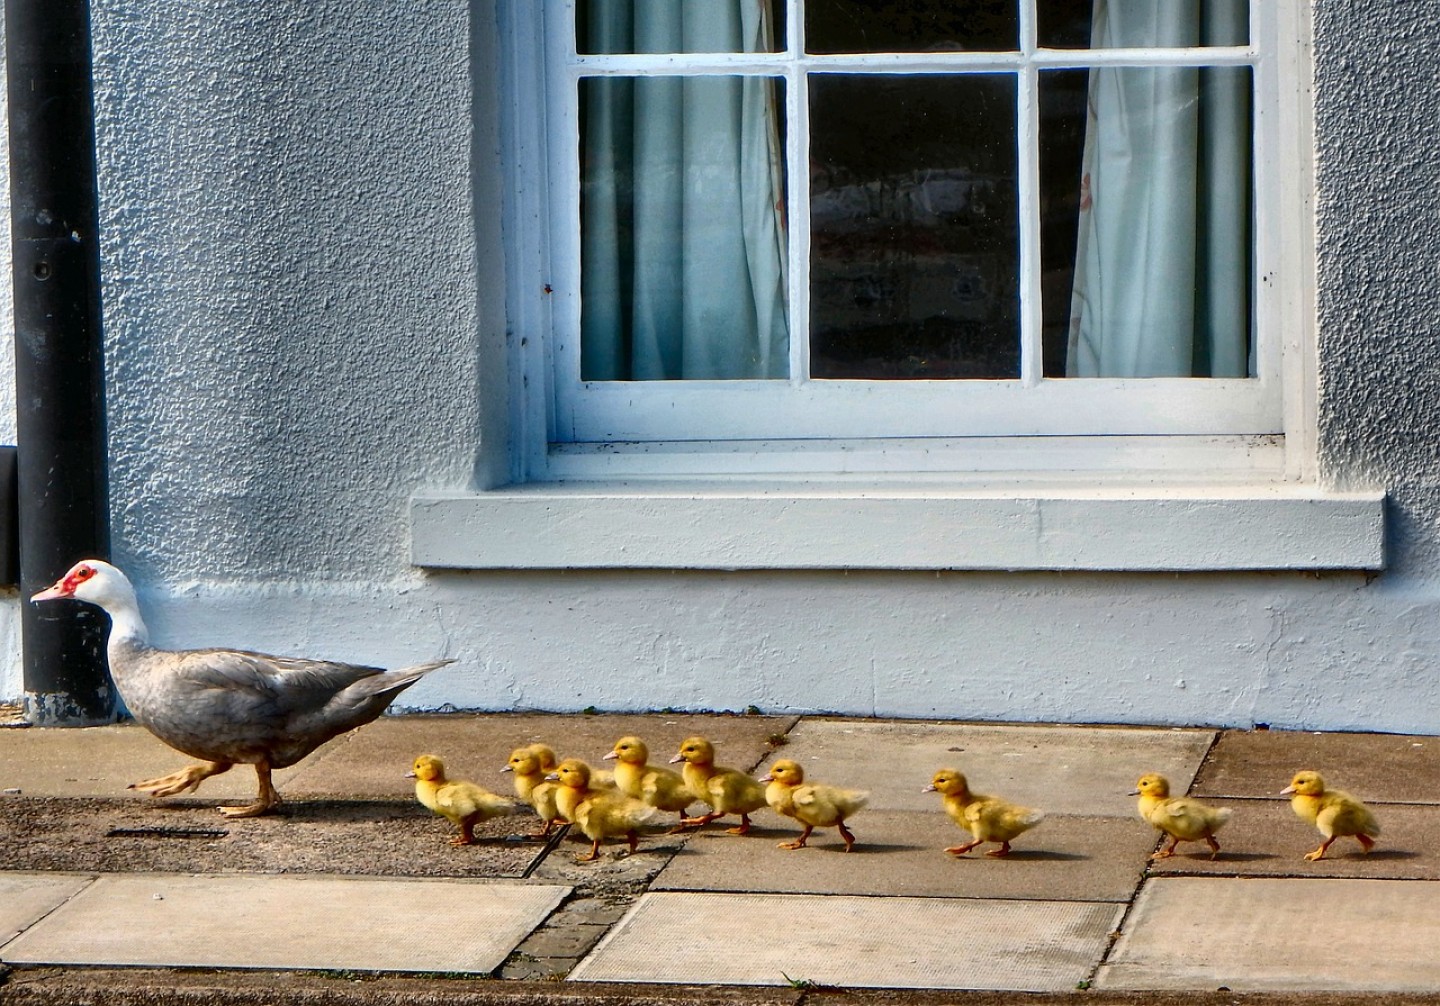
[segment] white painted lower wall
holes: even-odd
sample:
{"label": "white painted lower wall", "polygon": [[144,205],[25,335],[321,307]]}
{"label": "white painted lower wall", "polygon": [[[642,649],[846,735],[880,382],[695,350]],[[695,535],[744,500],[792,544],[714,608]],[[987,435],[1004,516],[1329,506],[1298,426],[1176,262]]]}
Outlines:
{"label": "white painted lower wall", "polygon": [[272,583],[221,588],[197,585],[169,594],[141,594],[156,642],[168,646],[228,645],[397,666],[449,655],[458,661],[405,693],[401,704],[411,708],[606,710],[665,709],[843,713],[917,718],[1167,724],[1434,732],[1440,682],[1431,670],[1440,646],[1440,595],[1398,599],[1359,574],[1314,575],[830,574],[595,573],[441,574],[381,588],[302,587]]}

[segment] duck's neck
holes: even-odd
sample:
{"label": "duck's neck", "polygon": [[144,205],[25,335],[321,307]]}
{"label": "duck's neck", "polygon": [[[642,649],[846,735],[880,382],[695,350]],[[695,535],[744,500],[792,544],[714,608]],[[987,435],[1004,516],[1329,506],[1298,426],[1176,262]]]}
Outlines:
{"label": "duck's neck", "polygon": [[123,657],[136,652],[150,649],[148,630],[140,614],[138,603],[132,589],[116,597],[108,598],[103,606],[110,618],[111,624],[107,647],[113,668],[117,656]]}

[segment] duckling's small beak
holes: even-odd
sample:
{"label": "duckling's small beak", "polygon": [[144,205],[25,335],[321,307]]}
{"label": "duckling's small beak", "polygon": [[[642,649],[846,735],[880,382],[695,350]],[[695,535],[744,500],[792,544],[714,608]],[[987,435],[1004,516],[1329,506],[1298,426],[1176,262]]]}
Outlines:
{"label": "duckling's small beak", "polygon": [[932,784],[924,787],[920,792],[924,793],[937,792],[936,787]]}
{"label": "duckling's small beak", "polygon": [[1295,793],[1295,787],[1291,785],[1280,791],[1280,795],[1289,795]]}
{"label": "duckling's small beak", "polygon": [[544,777],[546,781],[558,781],[559,779],[558,773],[550,773]]}
{"label": "duckling's small beak", "polygon": [[675,764],[680,762],[684,760],[681,755],[678,754],[669,760],[669,764]]}
{"label": "duckling's small beak", "polygon": [[756,780],[762,783],[769,783],[775,781],[772,775],[768,774]]}
{"label": "duckling's small beak", "polygon": [[513,772],[513,767],[507,764],[499,770],[502,773],[509,772]]}
{"label": "duckling's small beak", "polygon": [[1140,791],[1137,789],[1135,789],[1130,791],[1128,795],[1133,796],[1139,795]]}
{"label": "duckling's small beak", "polygon": [[613,760],[618,759],[618,752],[612,750],[612,751],[602,756],[602,760]]}
{"label": "duckling's small beak", "polygon": [[416,773],[412,771],[405,774],[404,778],[411,779],[417,778]]}

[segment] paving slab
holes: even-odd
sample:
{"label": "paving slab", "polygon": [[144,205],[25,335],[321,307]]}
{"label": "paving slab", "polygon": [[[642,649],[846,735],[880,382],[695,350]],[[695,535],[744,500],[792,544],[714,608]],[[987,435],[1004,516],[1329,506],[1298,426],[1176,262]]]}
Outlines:
{"label": "paving slab", "polygon": [[1154,873],[1258,876],[1343,877],[1413,880],[1440,880],[1440,806],[1388,804],[1373,807],[1383,829],[1374,851],[1366,855],[1354,839],[1338,839],[1322,861],[1306,862],[1304,855],[1318,847],[1323,838],[1313,826],[1295,816],[1286,800],[1249,800],[1217,798],[1214,805],[1230,807],[1235,813],[1217,837],[1222,847],[1220,856],[1212,862],[1203,843],[1184,843],[1178,856],[1157,862],[1152,868]]}
{"label": "paving slab", "polygon": [[1129,901],[1139,883],[1155,841],[1153,829],[1138,819],[1059,817],[1046,820],[1015,842],[1010,855],[1002,859],[972,853],[964,857],[949,856],[943,850],[968,838],[939,810],[923,813],[867,810],[849,823],[858,843],[848,855],[834,829],[816,829],[804,850],[777,849],[777,842],[794,840],[800,830],[768,813],[753,832],[743,837],[708,831],[692,838],[651,884],[651,890],[729,891],[939,897],[1040,899],[1054,901]]}
{"label": "paving slab", "polygon": [[1368,802],[1387,802],[1440,804],[1440,737],[1417,735],[1267,731],[1227,731],[1221,735],[1195,782],[1194,792],[1201,796],[1273,797],[1283,790],[1296,772],[1306,768],[1321,772],[1329,786],[1349,791]]}
{"label": "paving slab", "polygon": [[80,892],[94,880],[91,875],[51,873],[22,873],[0,873],[0,945],[10,940]]}
{"label": "paving slab", "polygon": [[784,735],[797,718],[709,714],[500,714],[388,715],[324,748],[300,765],[292,783],[281,791],[287,795],[333,794],[360,797],[390,798],[413,793],[412,785],[403,778],[417,754],[430,753],[442,757],[452,778],[464,778],[498,792],[511,792],[511,776],[501,772],[514,748],[537,742],[549,744],[560,757],[579,757],[599,767],[617,739],[630,734],[640,735],[651,749],[652,761],[667,762],[685,738],[695,733],[709,737],[730,765],[750,769],[770,751],[769,737]]}
{"label": "paving slab", "polygon": [[1191,877],[1154,879],[1145,884],[1110,956],[1097,973],[1096,987],[1109,990],[1214,990],[1221,987],[1237,992],[1325,991],[1329,992],[1440,991],[1440,957],[1433,951],[1440,939],[1440,903],[1433,882],[1325,879],[1242,879]]}
{"label": "paving slab", "polygon": [[1089,976],[1123,910],[1118,905],[1057,902],[718,894],[648,893],[571,973],[570,979],[589,982],[624,981],[774,986],[796,981],[855,988],[1008,989],[1024,991],[1056,991],[1071,988]]}
{"label": "paving slab", "polygon": [[0,949],[5,962],[29,964],[352,970],[375,971],[489,973],[563,900],[569,887],[472,882],[317,877],[191,876],[153,874],[102,877]]}
{"label": "paving slab", "polygon": [[[83,728],[12,728],[0,730],[0,791],[19,791],[19,795],[122,798],[153,802],[149,795],[127,790],[129,784],[166,775],[194,763],[194,759],[172,749],[138,725],[131,723]],[[257,792],[256,774],[249,766],[237,766],[226,773],[206,779],[197,793],[210,802],[252,800]],[[295,767],[274,772],[274,780],[282,795],[299,768]]]}
{"label": "paving slab", "polygon": [[837,720],[806,718],[791,730],[788,743],[773,757],[792,758],[804,765],[808,779],[870,791],[872,809],[932,811],[938,798],[921,792],[939,767],[956,767],[966,774],[975,791],[999,796],[1058,815],[1134,817],[1135,803],[1128,795],[1141,773],[1161,772],[1181,791],[1188,787],[1216,735],[1210,730],[1012,725],[980,725],[910,721]]}

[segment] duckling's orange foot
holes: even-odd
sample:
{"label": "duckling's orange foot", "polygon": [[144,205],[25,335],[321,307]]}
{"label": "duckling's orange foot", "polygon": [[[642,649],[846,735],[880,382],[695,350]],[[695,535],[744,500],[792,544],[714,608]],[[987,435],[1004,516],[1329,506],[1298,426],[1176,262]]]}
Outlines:
{"label": "duckling's orange foot", "polygon": [[1324,858],[1326,850],[1322,847],[1304,855],[1304,859],[1308,861],[1317,861]]}
{"label": "duckling's orange foot", "polygon": [[998,849],[990,850],[984,854],[991,857],[1000,858],[1006,856],[1011,852],[1009,842],[1005,842]]}
{"label": "duckling's orange foot", "polygon": [[777,843],[777,847],[782,849],[791,850],[806,848],[807,846],[805,842],[800,840]]}
{"label": "duckling's orange foot", "polygon": [[462,834],[451,839],[449,843],[453,846],[467,846],[473,844],[473,839]]}
{"label": "duckling's orange foot", "polygon": [[946,848],[945,852],[954,856],[963,856],[980,844],[979,842],[974,842],[965,845]]}
{"label": "duckling's orange foot", "polygon": [[1153,861],[1169,858],[1175,855],[1174,849],[1163,849],[1151,854],[1150,860]]}

